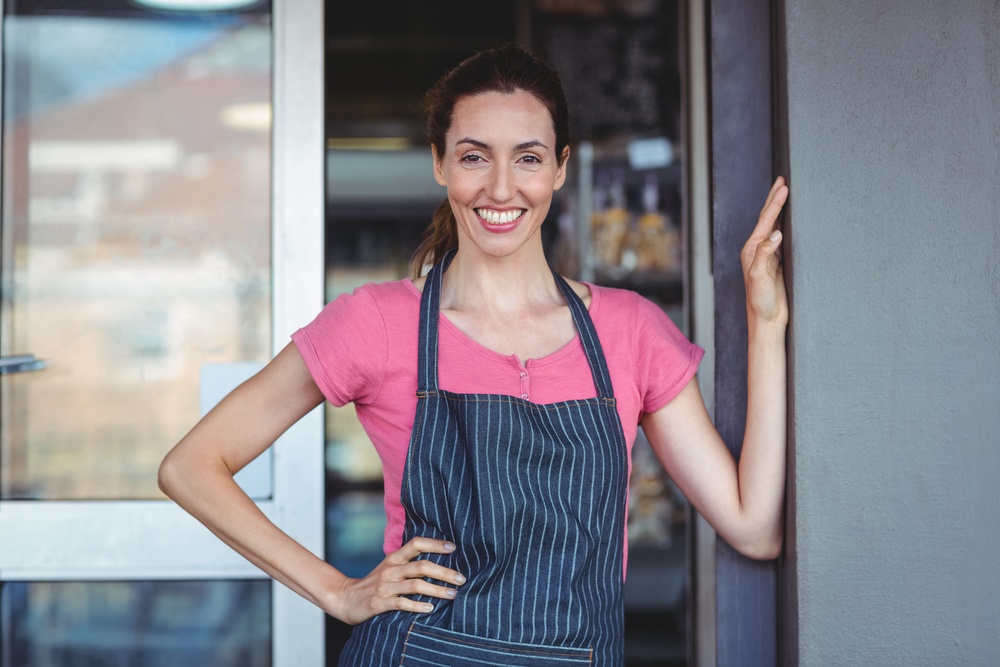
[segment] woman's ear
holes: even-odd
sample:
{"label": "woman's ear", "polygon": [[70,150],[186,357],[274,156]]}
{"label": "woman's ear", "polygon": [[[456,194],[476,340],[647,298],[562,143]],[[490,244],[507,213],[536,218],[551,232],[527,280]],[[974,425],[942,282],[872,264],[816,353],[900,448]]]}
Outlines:
{"label": "woman's ear", "polygon": [[559,165],[553,190],[559,190],[564,184],[567,176],[567,168],[570,151],[570,146],[565,146],[560,157]]}
{"label": "woman's ear", "polygon": [[436,146],[432,145],[432,151],[434,167],[434,177],[437,183],[443,186],[447,186],[443,168],[442,159],[438,154]]}

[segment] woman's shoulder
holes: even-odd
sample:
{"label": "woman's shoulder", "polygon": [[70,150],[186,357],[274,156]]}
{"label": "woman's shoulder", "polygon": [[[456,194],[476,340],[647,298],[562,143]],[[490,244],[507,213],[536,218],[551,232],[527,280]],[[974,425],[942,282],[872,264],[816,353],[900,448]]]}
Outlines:
{"label": "woman's shoulder", "polygon": [[633,320],[636,313],[645,306],[654,305],[647,298],[632,290],[584,282],[589,289],[591,298],[590,309],[592,316],[607,319],[611,318],[619,320],[626,316]]}
{"label": "woman's shoulder", "polygon": [[354,289],[355,292],[362,291],[368,293],[374,298],[383,300],[390,299],[408,299],[413,297],[414,295],[419,296],[419,292],[414,286],[413,281],[409,278],[392,280],[367,282]]}
{"label": "woman's shoulder", "polygon": [[599,285],[590,285],[592,295],[591,316],[599,330],[641,344],[651,336],[655,338],[666,336],[672,339],[683,337],[673,320],[664,308],[650,298],[633,290]]}
{"label": "woman's shoulder", "polygon": [[343,288],[327,302],[307,329],[329,330],[345,327],[364,329],[376,326],[385,330],[389,329],[400,320],[409,321],[413,313],[419,313],[419,295],[407,279],[365,283],[351,287]]}
{"label": "woman's shoulder", "polygon": [[419,294],[409,277],[405,279],[367,282],[350,288],[343,289],[331,299],[327,305],[327,309],[358,309],[374,308],[380,310],[394,311],[414,302],[419,304]]}
{"label": "woman's shoulder", "polygon": [[410,278],[368,283],[358,288],[355,293],[361,292],[368,296],[372,308],[376,310],[390,340],[397,338],[401,333],[407,335],[411,330],[415,332],[419,318],[420,294]]}

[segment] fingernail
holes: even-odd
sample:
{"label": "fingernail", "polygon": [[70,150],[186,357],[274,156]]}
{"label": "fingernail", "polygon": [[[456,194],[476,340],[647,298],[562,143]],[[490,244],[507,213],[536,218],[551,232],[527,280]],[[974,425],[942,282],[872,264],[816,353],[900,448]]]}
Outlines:
{"label": "fingernail", "polygon": [[457,589],[448,589],[446,592],[446,596],[450,598],[455,598],[457,593]]}
{"label": "fingernail", "polygon": [[457,575],[456,575],[454,579],[457,584],[464,584],[466,580],[466,579],[463,575],[459,574]]}
{"label": "fingernail", "polygon": [[777,243],[781,239],[782,235],[780,231],[778,230],[774,230],[776,231],[773,231],[769,238],[773,242]]}
{"label": "fingernail", "polygon": [[453,551],[456,549],[456,545],[452,543],[448,542],[447,541],[444,545],[444,549],[447,551]]}
{"label": "fingernail", "polygon": [[423,604],[422,607],[423,611],[427,612],[431,612],[434,610],[434,606],[430,604]]}

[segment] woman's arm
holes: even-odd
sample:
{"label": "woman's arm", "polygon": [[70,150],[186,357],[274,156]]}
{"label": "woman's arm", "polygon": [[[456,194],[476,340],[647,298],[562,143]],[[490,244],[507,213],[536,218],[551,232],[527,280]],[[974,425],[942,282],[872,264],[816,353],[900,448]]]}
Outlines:
{"label": "woman's arm", "polygon": [[772,187],[755,228],[741,254],[747,297],[748,329],[748,397],[746,426],[740,460],[737,464],[710,419],[694,379],[669,404],[642,419],[643,428],[661,462],[685,496],[729,544],[751,558],[770,559],[779,556],[783,539],[783,507],[786,467],[786,362],[785,335],[789,312],[778,253],[781,237],[775,224],[789,193],[783,179],[779,177]]}
{"label": "woman's arm", "polygon": [[296,542],[272,523],[234,481],[233,475],[272,444],[290,426],[324,400],[294,344],[289,344],[261,371],[235,389],[211,411],[169,452],[159,468],[159,488],[229,545],[262,570],[336,618],[353,624],[392,608],[424,613],[430,610],[404,596],[419,593],[441,598],[454,597],[454,590],[425,582],[423,576],[460,584],[458,573],[424,560],[412,560],[424,552],[446,553],[454,548],[439,540],[414,539],[386,558],[371,574],[362,579],[350,579]]}

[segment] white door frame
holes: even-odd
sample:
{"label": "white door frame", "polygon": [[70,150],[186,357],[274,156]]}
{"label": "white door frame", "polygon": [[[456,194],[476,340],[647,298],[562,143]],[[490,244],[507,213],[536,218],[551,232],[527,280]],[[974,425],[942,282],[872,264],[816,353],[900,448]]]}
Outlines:
{"label": "white door frame", "polygon": [[[274,0],[273,179],[273,346],[275,353],[286,345],[292,332],[312,320],[324,303],[325,140],[324,103],[324,0]],[[324,534],[324,499],[323,406],[316,408],[288,431],[274,450],[274,494],[278,525],[314,553],[323,556]],[[325,664],[325,615],[317,608],[276,581],[273,586],[274,667],[318,667]]]}
{"label": "white door frame", "polygon": [[[265,578],[261,571],[233,551],[171,501],[0,501],[0,581],[140,580]],[[323,305],[324,148],[323,7],[321,0],[273,0],[272,291],[272,353],[276,353],[289,341],[292,332],[312,319]],[[276,524],[314,553],[323,556],[324,514],[323,412],[320,406],[283,434],[273,449],[273,498],[257,502],[259,507]],[[325,663],[325,618],[321,611],[280,584],[272,583],[273,666],[278,667],[319,667]],[[0,32],[3,27],[3,1],[0,0]]]}

